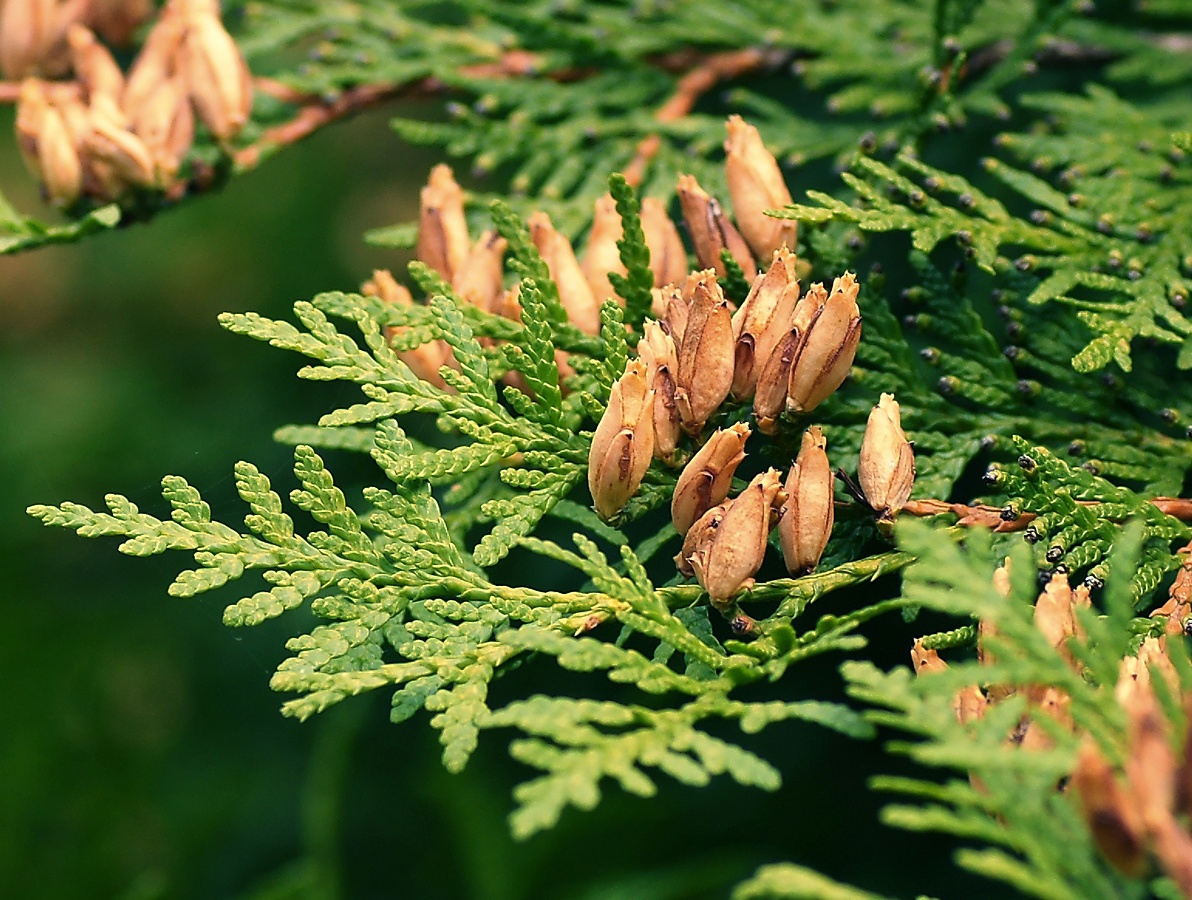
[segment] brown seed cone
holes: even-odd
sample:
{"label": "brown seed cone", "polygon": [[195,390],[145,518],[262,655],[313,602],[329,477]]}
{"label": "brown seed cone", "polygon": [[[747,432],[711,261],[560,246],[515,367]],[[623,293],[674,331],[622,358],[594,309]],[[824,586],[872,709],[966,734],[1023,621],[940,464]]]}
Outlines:
{"label": "brown seed cone", "polygon": [[708,418],[719,408],[731,389],[733,373],[733,348],[731,315],[727,301],[714,277],[707,272],[694,285],[692,306],[680,346],[676,382],[676,401],[684,429],[691,435],[699,434]]}
{"label": "brown seed cone", "polygon": [[193,143],[194,131],[194,114],[184,86],[178,78],[163,80],[140,108],[131,111],[130,129],[140,137],[153,157],[158,175],[158,182],[164,184],[172,180],[176,175],[183,159]]}
{"label": "brown seed cone", "polygon": [[497,312],[497,305],[503,290],[503,260],[507,245],[507,241],[494,231],[483,232],[453,277],[452,287],[463,300],[483,311],[493,313]]}
{"label": "brown seed cone", "polygon": [[828,541],[834,522],[834,477],[826,452],[826,441],[819,427],[813,426],[804,433],[799,456],[792,465],[785,484],[787,499],[782,509],[778,525],[781,545],[787,569],[791,575],[796,576],[813,571],[818,564]]}
{"label": "brown seed cone", "polygon": [[630,360],[621,378],[613,385],[608,405],[594,433],[589,459],[588,482],[596,510],[606,520],[620,511],[637,490],[652,460],[654,437],[652,415],[653,393],[646,379],[646,365],[639,360]]}
{"label": "brown seed cone", "polygon": [[650,256],[650,263],[656,287],[679,283],[685,278],[688,271],[688,256],[677,228],[668,213],[665,204],[656,198],[647,197],[642,200],[640,214],[641,222]]}
{"label": "brown seed cone", "polygon": [[790,372],[799,344],[799,331],[793,328],[783,338],[763,366],[754,393],[753,411],[759,429],[763,434],[772,435],[776,434],[778,422],[785,410]]}
{"label": "brown seed cone", "polygon": [[1145,870],[1146,860],[1144,837],[1144,826],[1133,797],[1118,781],[1114,771],[1091,738],[1086,738],[1078,755],[1072,781],[1078,796],[1095,843],[1104,856],[1119,870],[1135,878],[1140,877]]}
{"label": "brown seed cone", "polygon": [[607,193],[596,200],[593,219],[581,268],[597,304],[613,298],[624,307],[624,299],[617,294],[609,278],[610,272],[625,276],[627,271],[621,261],[617,241],[621,239],[623,230],[620,216],[611,195]]}
{"label": "brown seed cone", "polygon": [[751,431],[747,425],[740,423],[726,429],[718,430],[689,461],[678,477],[671,503],[672,523],[679,534],[685,535],[699,518],[712,507],[720,504],[728,495],[734,473],[745,456],[744,448]]}
{"label": "brown seed cone", "polygon": [[[441,374],[441,368],[446,365],[458,370],[458,365],[449,346],[443,340],[432,340],[407,350],[399,351],[398,356],[417,377],[434,385],[440,389],[454,393]],[[408,290],[396,280],[388,270],[375,270],[372,279],[362,285],[362,293],[367,296],[377,296],[385,302],[403,306],[414,306],[414,301]],[[391,343],[403,330],[402,326],[385,329]]]}
{"label": "brown seed cone", "polygon": [[677,369],[677,352],[673,339],[657,321],[647,320],[644,327],[644,336],[638,345],[638,355],[647,365],[649,385],[654,389],[653,421],[654,425],[654,457],[669,463],[674,461],[681,430],[678,409],[675,400],[675,373]]}
{"label": "brown seed cone", "polygon": [[735,364],[732,396],[740,401],[753,396],[762,369],[777,346],[789,332],[793,324],[794,309],[799,298],[799,287],[795,274],[795,257],[783,247],[774,253],[770,267],[765,273],[756,277],[748,295],[733,316],[735,347]]}
{"label": "brown seed cone", "polygon": [[865,497],[880,519],[889,521],[902,508],[911,493],[915,472],[913,451],[902,430],[900,420],[900,409],[892,394],[882,394],[879,403],[871,412],[861,446],[858,479]]}
{"label": "brown seed cone", "polygon": [[119,47],[129,44],[135,31],[154,14],[154,8],[151,0],[90,0],[86,17],[86,23],[110,44]]}
{"label": "brown seed cone", "polygon": [[719,276],[724,276],[727,271],[720,257],[721,250],[727,249],[750,281],[757,275],[757,268],[749,247],[723,211],[719,203],[704,191],[694,176],[684,175],[679,178],[677,190],[684,218],[693,242],[699,264],[703,268],[714,268]]}
{"label": "brown seed cone", "polygon": [[183,35],[178,57],[179,70],[186,83],[198,117],[218,141],[225,142],[234,138],[248,121],[253,103],[253,87],[249,69],[235,42],[225,29],[219,18],[193,1],[186,4],[179,4]]}
{"label": "brown seed cone", "polygon": [[67,29],[85,14],[89,0],[3,0],[0,4],[0,74],[5,78],[15,80],[33,76],[55,77],[65,74],[69,68],[69,56],[66,40]]}
{"label": "brown seed cone", "polygon": [[764,211],[780,209],[793,203],[792,198],[775,158],[765,147],[756,128],[748,124],[739,116],[730,116],[727,123],[728,138],[725,144],[726,156],[726,177],[738,227],[757,258],[766,259],[780,247],[795,249],[798,224],[793,220],[768,217]]}
{"label": "brown seed cone", "polygon": [[88,99],[100,94],[105,94],[118,104],[121,99],[124,88],[124,75],[112,55],[86,26],[76,23],[69,28],[67,35],[72,67]]}
{"label": "brown seed cone", "polygon": [[597,335],[600,331],[600,306],[585,277],[569,241],[555,229],[548,215],[543,212],[536,212],[529,217],[528,224],[531,238],[548,267],[552,278],[558,287],[559,297],[570,322],[586,334]]}
{"label": "brown seed cone", "polygon": [[814,409],[836,390],[848,374],[860,339],[861,319],[856,300],[859,287],[851,273],[836,279],[831,292],[806,329],[792,367],[788,395],[788,408],[795,412],[805,413]]}
{"label": "brown seed cone", "polygon": [[453,281],[456,273],[465,263],[471,250],[464,209],[464,195],[449,166],[440,164],[432,168],[427,185],[420,190],[420,208],[416,255],[419,260],[432,268],[449,284]]}
{"label": "brown seed cone", "polygon": [[691,562],[696,551],[710,543],[720,525],[731,501],[726,501],[706,511],[686,532],[682,549],[674,558],[676,565],[681,573],[688,577],[694,576],[695,572]]}
{"label": "brown seed cone", "polygon": [[753,579],[764,558],[769,533],[774,523],[776,508],[784,499],[779,473],[772,468],[755,477],[744,491],[730,503],[714,532],[688,558],[697,579],[717,607],[723,609],[739,590],[752,588]]}
{"label": "brown seed cone", "polygon": [[127,74],[121,103],[125,109],[134,110],[140,108],[155,91],[162,82],[180,74],[180,51],[185,30],[182,18],[173,4],[167,4],[147,35],[146,40]]}

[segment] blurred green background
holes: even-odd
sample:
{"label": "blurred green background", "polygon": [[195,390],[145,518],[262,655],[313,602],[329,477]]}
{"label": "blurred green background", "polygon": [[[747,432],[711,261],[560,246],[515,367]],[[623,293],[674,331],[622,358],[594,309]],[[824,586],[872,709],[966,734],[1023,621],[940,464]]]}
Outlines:
{"label": "blurred green background", "polygon": [[[297,381],[298,357],[222,332],[215,316],[227,309],[287,318],[292,302],[325,290],[354,288],[378,265],[401,270],[402,257],[363,245],[365,229],[414,217],[418,186],[435,159],[396,140],[385,124],[392,107],[325,131],[225,189],[143,225],[100,235],[83,243],[0,259],[0,599],[0,898],[530,898],[674,898],[723,896],[760,863],[791,858],[866,886],[906,897],[921,891],[979,897],[980,887],[958,879],[945,845],[881,828],[864,778],[897,765],[866,746],[796,723],[776,726],[749,744],[782,768],[786,786],[771,796],[723,781],[700,791],[661,781],[659,797],[641,801],[611,787],[596,813],[567,812],[555,831],[515,845],[504,826],[513,784],[531,774],[509,761],[500,735],[488,734],[464,775],[445,775],[425,716],[395,727],[387,722],[387,696],[359,697],[304,725],[281,717],[267,682],[304,613],[241,632],[224,629],[219,618],[233,591],[177,601],[165,589],[187,558],[124,558],[113,540],[88,540],[42,526],[23,512],[29,504],[74,500],[96,508],[107,491],[124,493],[150,513],[166,514],[157,487],[163,474],[180,473],[205,494],[218,518],[237,525],[243,514],[229,477],[237,459],[256,462],[284,496],[292,486],[288,449],[271,442],[274,427],[307,421],[352,398],[349,388]],[[0,183],[20,209],[39,210],[36,190],[7,137],[0,139]],[[563,676],[540,660],[497,684],[494,701],[527,694]],[[910,637],[901,622],[874,628],[878,663],[902,663]],[[368,462],[327,455],[350,497],[373,472]],[[832,659],[792,672],[795,687],[839,684]],[[11,134],[10,110],[2,112],[0,134]]]}

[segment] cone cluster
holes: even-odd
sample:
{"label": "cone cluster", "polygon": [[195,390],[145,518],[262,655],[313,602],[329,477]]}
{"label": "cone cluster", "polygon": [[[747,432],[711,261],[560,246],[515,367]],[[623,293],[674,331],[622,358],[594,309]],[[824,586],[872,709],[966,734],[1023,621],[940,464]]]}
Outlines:
{"label": "cone cluster", "polygon": [[93,30],[114,46],[126,45],[137,28],[151,17],[154,8],[151,0],[0,0],[0,77],[11,80],[33,77],[57,78],[66,74],[71,66],[67,35],[73,25],[82,24]]}
{"label": "cone cluster", "polygon": [[[1157,699],[1153,679],[1163,680],[1169,694],[1180,699],[1179,678],[1165,648],[1171,634],[1143,639],[1136,656],[1123,658],[1114,695],[1129,726],[1124,765],[1112,765],[1092,735],[1085,735],[1070,783],[1077,795],[1093,839],[1110,864],[1132,877],[1144,877],[1151,857],[1185,896],[1192,900],[1192,834],[1185,823],[1192,812],[1192,692],[1182,697],[1189,731],[1176,743]],[[953,697],[953,711],[961,723],[982,717],[989,707],[1015,695],[1025,695],[1029,709],[1005,741],[1026,749],[1049,750],[1055,743],[1042,721],[1075,732],[1068,693],[1053,686],[1013,686],[995,685],[965,687]],[[1076,611],[1090,605],[1089,590],[1084,584],[1072,589],[1065,574],[1054,574],[1035,604],[1035,624],[1078,674],[1083,667],[1068,649],[1069,639],[1083,637]],[[911,653],[914,666],[920,676],[948,668],[937,652],[917,641]],[[984,621],[979,628],[978,657],[983,664],[993,661],[986,644],[994,630]],[[1009,595],[1008,563],[995,574],[995,586]],[[1183,745],[1178,754],[1172,743]]]}
{"label": "cone cluster", "polygon": [[[72,80],[49,81],[29,76],[21,84],[16,123],[17,140],[27,166],[42,181],[49,201],[60,207],[70,207],[84,195],[102,201],[115,199],[133,189],[164,189],[173,183],[194,138],[196,116],[219,142],[229,142],[247,122],[252,104],[252,78],[241,54],[222,24],[217,0],[171,0],[163,8],[128,73],[123,72],[108,49],[87,26],[75,21],[64,27],[65,71],[73,75]],[[26,0],[5,0],[0,23],[6,22],[12,8]],[[54,72],[55,68],[42,66],[31,71]]]}

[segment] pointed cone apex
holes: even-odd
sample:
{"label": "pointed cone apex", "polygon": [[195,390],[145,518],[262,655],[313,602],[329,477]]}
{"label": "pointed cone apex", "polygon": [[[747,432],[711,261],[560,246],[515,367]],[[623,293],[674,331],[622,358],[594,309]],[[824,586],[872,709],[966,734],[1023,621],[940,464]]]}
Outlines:
{"label": "pointed cone apex", "polygon": [[718,525],[708,538],[696,547],[690,556],[690,564],[700,584],[708,593],[714,605],[723,610],[735,594],[752,586],[753,578],[763,562],[769,533],[773,524],[775,509],[784,499],[779,473],[772,468],[755,477],[743,492],[729,503]]}
{"label": "pointed cone apex", "polygon": [[711,508],[721,503],[728,495],[734,473],[745,456],[745,444],[750,434],[750,428],[744,424],[737,424],[726,429],[718,430],[691,459],[680,474],[675,487],[671,505],[672,523],[679,534],[686,535],[694,523]]}
{"label": "pointed cone apex", "polygon": [[719,276],[725,276],[726,270],[720,255],[722,250],[727,249],[750,281],[757,275],[757,268],[748,245],[726,215],[718,202],[704,191],[694,176],[684,175],[679,178],[677,189],[684,219],[689,230],[700,266],[714,269]]}
{"label": "pointed cone apex", "polygon": [[648,385],[646,364],[639,360],[630,360],[622,376],[612,388],[608,405],[594,434],[589,459],[588,482],[596,510],[606,520],[620,511],[638,489],[652,459],[654,439],[652,414],[653,392]]}
{"label": "pointed cone apex", "polygon": [[725,144],[726,156],[726,176],[735,216],[741,232],[756,257],[765,259],[780,247],[795,248],[798,224],[793,220],[765,216],[765,211],[780,209],[792,203],[792,199],[775,157],[766,149],[757,129],[738,116],[731,116],[727,123],[728,137]]}
{"label": "pointed cone apex", "polygon": [[866,500],[882,520],[890,520],[902,507],[910,496],[915,474],[913,451],[901,428],[900,409],[892,394],[882,394],[878,405],[871,411],[861,446],[858,479]]}
{"label": "pointed cone apex", "polygon": [[610,272],[624,276],[627,272],[620,259],[620,253],[617,243],[622,237],[622,223],[611,194],[606,194],[596,200],[593,220],[583,261],[581,267],[596,302],[601,303],[613,297],[623,306],[625,301],[617,295],[609,278]]}
{"label": "pointed cone apex", "polygon": [[557,286],[560,299],[570,322],[586,334],[597,335],[600,331],[600,307],[580,266],[570,242],[555,229],[548,215],[543,212],[536,212],[530,216],[527,222],[531,238],[548,267],[551,276]]}
{"label": "pointed cone apex", "polygon": [[86,26],[76,23],[70,27],[67,34],[72,66],[88,97],[104,93],[119,103],[124,87],[124,76],[112,55]]}
{"label": "pointed cone apex", "polygon": [[456,273],[464,264],[469,254],[470,244],[464,211],[463,192],[448,166],[441,164],[432,168],[427,185],[420,191],[420,211],[416,254],[418,259],[436,271],[449,283],[453,281]]}
{"label": "pointed cone apex", "polygon": [[705,272],[693,284],[691,309],[680,346],[676,382],[676,400],[684,429],[694,435],[699,433],[706,422],[728,395],[732,384],[734,363],[731,312],[713,273]]}
{"label": "pointed cone apex", "polygon": [[647,197],[642,200],[640,214],[641,222],[650,256],[650,265],[654,275],[655,287],[679,283],[685,278],[688,271],[688,258],[681,237],[664,204],[656,198]]}
{"label": "pointed cone apex", "polygon": [[746,299],[733,315],[735,347],[735,365],[732,392],[735,399],[743,400],[753,396],[762,369],[775,349],[792,327],[794,310],[799,296],[799,287],[795,275],[795,256],[781,247],[773,256],[772,264],[765,274],[757,276]]}
{"label": "pointed cone apex", "polygon": [[235,137],[247,122],[252,109],[253,93],[251,74],[237,46],[216,15],[196,4],[192,7],[188,5],[181,14],[184,32],[179,52],[179,70],[187,86],[198,116],[217,140],[225,142]]}
{"label": "pointed cone apex", "polygon": [[813,426],[804,433],[800,452],[788,475],[785,486],[787,497],[779,522],[779,536],[785,562],[789,573],[796,576],[813,571],[818,564],[828,541],[834,522],[834,478],[826,452],[826,441],[820,428]]}
{"label": "pointed cone apex", "polygon": [[857,303],[858,285],[852,273],[836,278],[831,292],[807,327],[792,368],[789,386],[788,406],[792,411],[803,413],[813,410],[837,389],[847,376],[855,356],[861,333],[861,319]]}

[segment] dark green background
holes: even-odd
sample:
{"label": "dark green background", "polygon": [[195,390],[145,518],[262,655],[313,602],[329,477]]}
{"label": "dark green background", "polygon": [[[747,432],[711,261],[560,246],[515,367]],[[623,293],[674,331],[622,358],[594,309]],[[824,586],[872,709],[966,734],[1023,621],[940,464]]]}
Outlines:
{"label": "dark green background", "polygon": [[[505,829],[512,785],[530,775],[507,759],[503,735],[489,734],[464,775],[446,775],[425,717],[390,726],[385,696],[358,698],[306,725],[282,718],[267,684],[287,637],[310,625],[300,613],[252,630],[230,631],[219,620],[232,591],[178,601],[165,590],[187,558],[124,558],[112,539],[92,541],[43,527],[23,512],[28,504],[74,500],[98,508],[106,491],[121,492],[153,514],[166,513],[157,489],[162,474],[180,473],[203,491],[218,518],[236,525],[243,514],[229,477],[235,461],[248,458],[270,475],[283,495],[292,487],[288,449],[271,442],[272,430],[354,400],[347,387],[298,382],[299,358],[220,330],[217,313],[243,309],[286,318],[292,302],[325,290],[354,288],[377,266],[402,267],[400,254],[367,248],[359,238],[366,229],[413,217],[419,183],[435,159],[396,140],[382,110],[315,136],[222,191],[141,225],[0,262],[0,898],[184,897],[670,898],[724,895],[760,863],[791,858],[869,887],[908,897],[925,890],[975,896],[945,862],[948,847],[881,828],[864,778],[893,764],[875,751],[808,726],[782,725],[746,742],[782,768],[786,786],[772,796],[722,780],[700,791],[664,782],[655,800],[628,798],[612,787],[596,813],[568,812],[555,831],[515,845]],[[42,209],[10,139],[0,137],[0,184],[21,209]],[[549,661],[537,661],[496,685],[494,701],[525,695],[562,677]],[[792,671],[793,693],[830,694],[836,689],[835,660]],[[900,622],[874,628],[879,663],[902,662],[910,640]],[[350,494],[372,473],[369,463],[328,455]]]}

